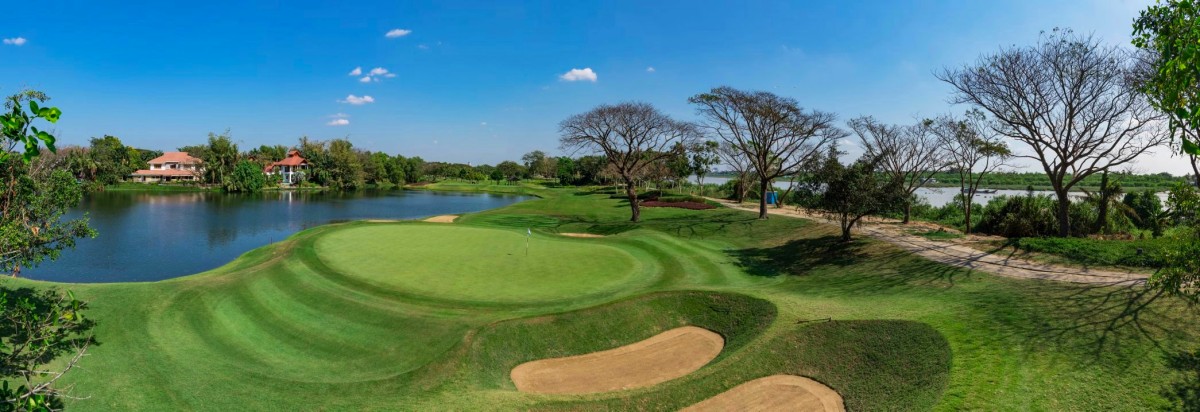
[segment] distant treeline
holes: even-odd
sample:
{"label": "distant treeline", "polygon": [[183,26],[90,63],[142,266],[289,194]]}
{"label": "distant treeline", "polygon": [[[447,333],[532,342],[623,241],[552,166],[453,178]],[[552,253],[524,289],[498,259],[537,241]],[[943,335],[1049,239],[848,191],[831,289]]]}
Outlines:
{"label": "distant treeline", "polygon": [[[1032,187],[1038,190],[1050,189],[1051,185],[1050,180],[1044,172],[995,172],[984,176],[981,188],[1022,190]],[[1112,173],[1108,176],[1112,183],[1118,184],[1126,190],[1141,190],[1148,189],[1156,191],[1165,191],[1181,182],[1189,182],[1190,177],[1174,176],[1168,173],[1143,174],[1121,173]],[[941,172],[933,175],[932,180],[926,184],[932,187],[958,187],[960,183],[959,175],[954,172]],[[1097,174],[1085,178],[1078,186],[1089,189],[1101,187],[1101,174]]]}

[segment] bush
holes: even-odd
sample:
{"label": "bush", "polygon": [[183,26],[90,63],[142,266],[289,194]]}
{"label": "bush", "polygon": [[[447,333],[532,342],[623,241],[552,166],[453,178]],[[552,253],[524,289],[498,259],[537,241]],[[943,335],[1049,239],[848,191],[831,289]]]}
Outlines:
{"label": "bush", "polygon": [[1031,237],[1051,235],[1057,233],[1057,223],[1054,212],[1056,205],[1056,200],[1046,195],[1026,196],[1005,196],[1001,195],[991,200],[979,213],[979,222],[976,228],[979,232],[1007,237]]}

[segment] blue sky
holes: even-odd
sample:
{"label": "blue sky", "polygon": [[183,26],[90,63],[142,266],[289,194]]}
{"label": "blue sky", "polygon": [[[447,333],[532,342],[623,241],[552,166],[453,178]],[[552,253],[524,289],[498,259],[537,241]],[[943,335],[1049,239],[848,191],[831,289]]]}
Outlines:
{"label": "blue sky", "polygon": [[[258,2],[192,2],[188,5],[69,2],[34,8],[35,2],[16,2],[5,9],[17,17],[0,26],[0,38],[25,40],[0,45],[0,94],[31,87],[46,91],[65,114],[57,129],[65,143],[84,144],[90,136],[115,135],[133,146],[166,150],[203,141],[207,133],[228,130],[244,149],[262,144],[293,144],[301,134],[320,139],[348,136],[357,147],[447,161],[495,163],[537,148],[557,154],[557,122],[602,103],[644,100],[681,119],[696,119],[685,98],[718,85],[766,90],[796,98],[804,106],[838,113],[844,119],[866,114],[895,123],[964,109],[946,104],[949,89],[932,76],[933,69],[966,63],[1003,45],[1033,43],[1039,31],[1061,26],[1096,35],[1111,43],[1128,44],[1131,20],[1149,1],[774,2],[638,1],[570,2]],[[1184,173],[1183,163],[1164,150],[1137,170]],[[572,69],[590,69],[596,79],[563,80]],[[357,105],[346,102],[351,95],[374,101]],[[360,80],[375,67],[389,73]],[[406,35],[385,36],[398,28]],[[360,66],[364,75],[348,75]]]}

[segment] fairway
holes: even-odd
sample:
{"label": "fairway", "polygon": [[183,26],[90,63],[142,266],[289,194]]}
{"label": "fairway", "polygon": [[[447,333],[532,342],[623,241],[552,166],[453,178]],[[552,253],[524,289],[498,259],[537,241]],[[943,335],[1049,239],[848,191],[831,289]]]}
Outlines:
{"label": "fairway", "polygon": [[408,224],[379,224],[336,231],[316,241],[316,249],[322,260],[332,268],[345,274],[429,298],[486,303],[533,303],[560,300],[615,291],[643,274],[641,266],[629,253],[597,242],[538,235],[528,239],[529,246],[526,252],[527,234],[518,231],[444,225]]}
{"label": "fairway", "polygon": [[[734,210],[646,209],[641,223],[630,223],[621,199],[571,189],[539,189],[540,199],[459,217],[453,223],[355,222],[314,227],[205,273],[161,282],[63,285],[90,302],[99,343],[64,381],[75,385],[69,407],[79,410],[680,410],[690,406],[773,405],[782,400],[837,410],[839,397],[847,410],[889,411],[1029,409],[1070,410],[1077,404],[1098,410],[1144,410],[1171,405],[1168,390],[1190,384],[1169,359],[1197,350],[1199,319],[1170,298],[1145,303],[1139,290],[1003,278],[938,264],[879,241],[837,242],[837,229],[783,216],[760,221],[751,213]],[[665,333],[681,330],[711,330],[724,345],[669,350],[672,354],[699,353],[689,365],[637,349],[657,347]],[[561,372],[544,384],[604,380],[580,394],[530,393],[513,371],[523,364],[546,365]],[[1145,327],[1122,321],[1129,303]],[[9,285],[43,287],[47,284],[17,279]],[[523,254],[530,226],[530,255]]]}

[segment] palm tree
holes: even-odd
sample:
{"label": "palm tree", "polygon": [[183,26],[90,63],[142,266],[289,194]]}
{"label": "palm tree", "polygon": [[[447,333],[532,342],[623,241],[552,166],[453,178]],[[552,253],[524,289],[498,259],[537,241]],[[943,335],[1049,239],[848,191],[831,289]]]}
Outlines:
{"label": "palm tree", "polygon": [[1098,212],[1094,227],[1095,232],[1106,234],[1111,232],[1109,216],[1109,210],[1113,209],[1119,212],[1127,218],[1136,222],[1140,222],[1140,218],[1135,210],[1120,200],[1124,192],[1119,181],[1110,182],[1108,169],[1102,170],[1100,190],[1096,192],[1084,190],[1085,196],[1084,201],[1095,206]]}

